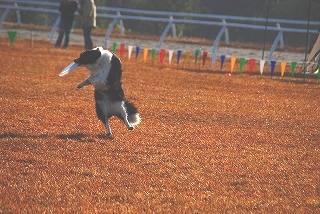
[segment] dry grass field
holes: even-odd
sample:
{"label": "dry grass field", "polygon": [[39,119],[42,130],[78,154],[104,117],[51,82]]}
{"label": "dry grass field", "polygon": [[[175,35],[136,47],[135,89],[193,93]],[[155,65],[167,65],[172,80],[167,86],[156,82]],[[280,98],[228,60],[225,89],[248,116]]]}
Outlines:
{"label": "dry grass field", "polygon": [[91,86],[78,90],[75,85],[87,77],[86,70],[79,68],[63,78],[58,76],[61,70],[79,55],[82,47],[73,46],[68,50],[54,49],[51,43],[37,41],[30,48],[30,41],[18,40],[11,46],[6,38],[0,38],[1,85],[0,90],[0,213],[320,213],[320,84],[317,80],[264,75],[260,77],[258,67],[254,71],[257,75],[249,75],[246,67],[242,75],[237,73],[227,77],[224,71],[210,71],[209,67],[196,66],[192,63],[178,65],[159,64],[158,60],[144,63],[142,59],[123,59],[123,82],[127,98],[134,102],[139,109],[143,122],[134,131],[128,131],[123,123],[115,118],[110,120],[115,139],[104,139],[105,127],[96,119],[93,95],[93,90]]}

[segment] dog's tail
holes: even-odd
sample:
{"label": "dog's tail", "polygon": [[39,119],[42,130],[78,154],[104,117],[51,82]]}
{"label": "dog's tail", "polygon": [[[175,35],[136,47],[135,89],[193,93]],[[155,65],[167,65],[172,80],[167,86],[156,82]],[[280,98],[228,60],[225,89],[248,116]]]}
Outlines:
{"label": "dog's tail", "polygon": [[141,121],[140,114],[139,116],[138,110],[134,105],[134,104],[128,101],[125,101],[125,103],[128,115],[128,120],[131,125],[134,126],[138,125]]}

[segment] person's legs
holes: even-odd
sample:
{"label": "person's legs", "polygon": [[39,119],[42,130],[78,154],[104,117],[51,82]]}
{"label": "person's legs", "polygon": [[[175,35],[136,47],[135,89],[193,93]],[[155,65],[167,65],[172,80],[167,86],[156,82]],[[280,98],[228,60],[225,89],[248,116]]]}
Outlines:
{"label": "person's legs", "polygon": [[55,46],[56,48],[60,48],[64,35],[65,35],[68,28],[68,24],[66,20],[61,20],[60,22],[59,29],[59,33]]}
{"label": "person's legs", "polygon": [[68,20],[65,26],[65,37],[64,44],[63,48],[65,49],[68,48],[69,43],[70,39],[70,33],[72,28],[73,20],[71,19],[72,20]]}
{"label": "person's legs", "polygon": [[70,38],[70,30],[67,30],[65,33],[65,38],[63,48],[66,49],[68,48],[68,46]]}
{"label": "person's legs", "polygon": [[59,29],[59,32],[58,37],[56,41],[55,47],[57,48],[61,48],[60,47],[64,34],[64,30],[63,29]]}
{"label": "person's legs", "polygon": [[83,32],[85,47],[86,50],[91,50],[93,47],[93,42],[91,36],[92,27],[83,27]]}

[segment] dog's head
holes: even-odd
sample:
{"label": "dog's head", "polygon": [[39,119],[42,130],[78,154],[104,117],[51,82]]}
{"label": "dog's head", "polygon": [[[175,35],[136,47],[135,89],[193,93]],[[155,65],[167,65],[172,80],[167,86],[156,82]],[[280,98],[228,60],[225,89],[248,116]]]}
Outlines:
{"label": "dog's head", "polygon": [[95,49],[83,51],[80,55],[79,58],[74,59],[74,63],[77,63],[79,67],[80,66],[85,66],[83,67],[94,64],[101,56],[101,52],[99,48],[95,48]]}
{"label": "dog's head", "polygon": [[64,76],[69,73],[77,67],[80,66],[87,68],[89,70],[94,69],[99,63],[99,59],[101,58],[103,49],[102,47],[97,47],[97,48],[90,50],[86,50],[82,52],[78,58],[74,59],[74,61],[63,70],[59,75],[60,76]]}

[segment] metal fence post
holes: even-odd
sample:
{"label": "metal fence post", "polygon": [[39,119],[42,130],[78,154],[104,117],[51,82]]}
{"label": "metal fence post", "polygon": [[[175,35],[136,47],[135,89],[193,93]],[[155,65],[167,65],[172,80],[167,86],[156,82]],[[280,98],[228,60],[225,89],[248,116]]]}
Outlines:
{"label": "metal fence post", "polygon": [[[223,22],[223,26],[219,32],[215,40],[214,44],[212,48],[212,67],[214,67],[216,56],[216,50],[218,46],[220,41],[223,34],[223,33],[228,34],[226,21],[224,19]],[[229,35],[227,35],[226,38],[227,41],[227,37],[229,41]]]}

